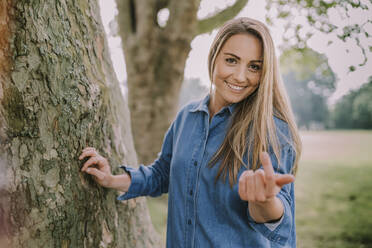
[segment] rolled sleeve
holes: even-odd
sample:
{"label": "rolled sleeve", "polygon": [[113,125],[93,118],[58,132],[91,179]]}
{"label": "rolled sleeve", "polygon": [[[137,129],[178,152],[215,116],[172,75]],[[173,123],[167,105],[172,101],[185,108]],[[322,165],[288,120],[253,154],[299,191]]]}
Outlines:
{"label": "rolled sleeve", "polygon": [[[294,183],[289,183],[291,184],[284,185],[280,191],[277,196],[281,201],[284,207],[284,211],[283,215],[280,220],[274,223],[256,223],[249,213],[249,210],[247,210],[248,219],[252,228],[263,235],[264,237],[273,242],[277,243],[282,246],[285,246],[290,238],[293,236],[295,225],[295,210],[294,187]],[[273,153],[270,153],[271,160],[276,173],[290,173],[294,160],[294,153],[292,148],[289,145],[282,148],[281,155],[281,163],[279,167],[278,164]]]}
{"label": "rolled sleeve", "polygon": [[120,168],[124,169],[126,173],[130,174],[131,179],[131,183],[129,188],[128,191],[121,195],[117,197],[118,198],[116,199],[121,201],[131,199],[142,195],[140,193],[142,190],[142,188],[144,184],[144,178],[145,178],[143,173],[141,173],[141,167],[144,165],[141,165],[139,169],[135,169],[130,167],[124,166],[120,166]]}
{"label": "rolled sleeve", "polygon": [[173,123],[165,135],[161,151],[158,157],[152,165],[148,166],[140,165],[137,169],[126,166],[119,167],[123,169],[131,176],[131,184],[127,192],[116,198],[119,200],[126,200],[140,196],[147,196],[147,195],[155,197],[168,192],[169,180],[169,176],[170,164],[172,156],[173,132]]}
{"label": "rolled sleeve", "polygon": [[[294,218],[293,213],[293,208],[288,200],[288,196],[285,196],[285,194],[280,193],[276,196],[282,201],[284,207],[284,211],[283,215],[279,221],[275,223],[270,223],[268,226],[268,223],[256,223],[253,218],[249,214],[248,210],[248,218],[253,229],[260,233],[269,240],[277,243],[283,246],[285,245],[290,237],[291,232],[293,227],[293,222]],[[270,224],[275,225],[275,228],[271,228]]]}

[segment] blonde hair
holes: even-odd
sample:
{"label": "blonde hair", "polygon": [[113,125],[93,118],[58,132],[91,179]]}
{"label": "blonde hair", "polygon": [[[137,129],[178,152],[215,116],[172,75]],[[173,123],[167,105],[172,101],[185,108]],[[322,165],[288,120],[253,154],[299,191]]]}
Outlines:
{"label": "blonde hair", "polygon": [[[210,161],[209,166],[214,166],[217,162],[221,160],[221,164],[216,177],[216,182],[220,177],[224,182],[228,175],[231,188],[237,181],[238,172],[242,165],[250,169],[255,170],[259,168],[259,154],[263,151],[268,151],[271,145],[278,163],[280,160],[280,146],[276,132],[276,127],[274,121],[274,115],[288,124],[291,138],[287,141],[292,147],[296,155],[293,167],[291,173],[296,174],[299,159],[301,152],[301,142],[298,131],[286,92],[280,74],[273,41],[267,27],[262,23],[256,20],[245,17],[227,21],[221,28],[217,34],[210,48],[208,59],[209,76],[212,81],[216,57],[227,40],[232,36],[236,34],[246,33],[254,35],[259,38],[262,43],[263,51],[263,63],[262,72],[258,88],[249,96],[237,104],[229,128],[222,144]],[[243,157],[247,155],[248,164],[243,163]]]}

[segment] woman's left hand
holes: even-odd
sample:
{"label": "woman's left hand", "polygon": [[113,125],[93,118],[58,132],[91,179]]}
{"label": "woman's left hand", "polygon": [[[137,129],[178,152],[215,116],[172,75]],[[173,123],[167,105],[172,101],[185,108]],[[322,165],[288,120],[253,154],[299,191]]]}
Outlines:
{"label": "woman's left hand", "polygon": [[239,186],[238,190],[240,198],[251,203],[264,204],[273,200],[280,191],[283,186],[294,181],[294,176],[290,174],[281,174],[275,173],[269,156],[265,151],[260,154],[260,160],[264,169],[257,169],[256,171],[248,170],[243,172],[239,179]]}

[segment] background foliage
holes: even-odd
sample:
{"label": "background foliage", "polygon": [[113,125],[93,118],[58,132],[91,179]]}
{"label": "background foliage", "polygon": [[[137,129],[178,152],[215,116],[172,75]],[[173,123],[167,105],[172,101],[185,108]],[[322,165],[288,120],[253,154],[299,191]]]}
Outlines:
{"label": "background foliage", "polygon": [[313,128],[323,128],[327,126],[329,112],[327,102],[327,98],[334,92],[336,76],[328,64],[328,60],[324,55],[320,54],[309,48],[300,49],[296,48],[285,50],[280,58],[281,67],[283,74],[283,78],[288,94],[290,98],[297,123],[299,127],[308,129]]}
{"label": "background foliage", "polygon": [[351,92],[343,97],[340,101],[336,104],[331,117],[332,125],[334,128],[353,129],[372,129],[372,75],[368,81],[360,88]]}

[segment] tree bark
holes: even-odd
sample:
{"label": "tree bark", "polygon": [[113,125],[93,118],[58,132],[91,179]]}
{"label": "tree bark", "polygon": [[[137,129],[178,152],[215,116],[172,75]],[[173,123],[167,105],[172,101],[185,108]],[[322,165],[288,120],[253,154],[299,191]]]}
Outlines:
{"label": "tree bark", "polygon": [[0,5],[0,204],[0,247],[159,247],[159,241],[153,230],[144,198],[138,198],[121,203],[116,200],[117,192],[97,186],[90,176],[79,172],[83,162],[77,161],[83,147],[95,146],[103,156],[107,157],[114,171],[118,171],[117,166],[122,163],[136,165],[137,161],[131,134],[129,113],[126,100],[122,96],[118,82],[113,71],[102,26],[97,2],[85,0],[53,0],[49,1],[37,0],[1,0]]}
{"label": "tree bark", "polygon": [[[177,109],[179,93],[183,79],[185,63],[191,48],[190,44],[193,38],[200,33],[212,31],[216,27],[215,22],[220,24],[233,17],[245,6],[248,0],[238,0],[231,6],[211,17],[202,21],[197,20],[197,11],[201,0],[180,1],[176,0],[152,0],[146,1],[124,0],[117,0],[119,13],[118,17],[119,33],[122,39],[127,70],[129,103],[135,146],[140,162],[146,164],[152,162],[160,150],[164,134],[175,115]],[[157,14],[163,8],[168,8],[170,15],[166,25],[162,28],[157,21]],[[204,58],[206,62],[207,71],[207,58]]]}

